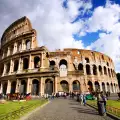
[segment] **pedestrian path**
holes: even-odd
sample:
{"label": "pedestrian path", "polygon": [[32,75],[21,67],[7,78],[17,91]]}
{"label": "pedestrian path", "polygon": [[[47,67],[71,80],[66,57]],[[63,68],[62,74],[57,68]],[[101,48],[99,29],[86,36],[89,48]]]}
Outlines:
{"label": "pedestrian path", "polygon": [[[47,105],[41,109],[37,111],[33,114],[29,116],[30,117],[25,120],[105,120],[106,119],[102,117],[103,116],[99,116],[97,111],[94,109],[88,106],[86,106],[80,105],[80,103],[75,101],[75,100],[66,99],[62,98],[57,98],[53,100]],[[114,119],[108,118],[107,117],[106,120],[112,120]]]}

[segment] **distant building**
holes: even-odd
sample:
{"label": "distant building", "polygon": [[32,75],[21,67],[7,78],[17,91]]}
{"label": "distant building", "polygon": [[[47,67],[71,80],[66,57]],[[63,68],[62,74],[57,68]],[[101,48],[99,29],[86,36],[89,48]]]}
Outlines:
{"label": "distant building", "polygon": [[80,49],[67,48],[62,51],[61,50],[57,50],[53,52],[48,51],[48,49],[44,46],[38,47],[36,36],[36,31],[33,29],[29,19],[26,17],[22,17],[24,18],[19,19],[13,23],[7,28],[3,34],[1,39],[0,62],[0,93],[8,94],[9,93],[19,93],[23,94],[30,93],[33,95],[43,95],[47,93],[50,94],[60,92],[90,92],[99,88],[101,92],[102,91],[110,91],[111,93],[115,93],[119,91],[118,83],[115,72],[114,68],[114,64],[111,58],[101,53],[95,51]]}

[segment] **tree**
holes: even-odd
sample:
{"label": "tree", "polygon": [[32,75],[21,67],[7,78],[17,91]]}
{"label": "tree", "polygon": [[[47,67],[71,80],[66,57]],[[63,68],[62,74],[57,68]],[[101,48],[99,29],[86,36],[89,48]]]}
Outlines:
{"label": "tree", "polygon": [[120,89],[120,73],[115,74],[117,75],[117,76],[119,87]]}

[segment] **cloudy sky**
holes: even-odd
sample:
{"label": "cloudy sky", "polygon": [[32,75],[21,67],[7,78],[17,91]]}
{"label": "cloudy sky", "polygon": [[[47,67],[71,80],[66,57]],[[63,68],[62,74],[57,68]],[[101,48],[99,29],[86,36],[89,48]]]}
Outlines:
{"label": "cloudy sky", "polygon": [[104,53],[108,55],[114,60],[116,68],[116,72],[120,72],[120,0],[1,0],[0,3],[0,38],[1,36],[4,31],[10,24],[16,20],[21,17],[26,16],[31,20],[33,28],[37,29],[37,39],[39,43],[39,46],[45,45],[50,49],[48,50],[62,49],[68,47],[78,48],[89,49],[97,51]]}

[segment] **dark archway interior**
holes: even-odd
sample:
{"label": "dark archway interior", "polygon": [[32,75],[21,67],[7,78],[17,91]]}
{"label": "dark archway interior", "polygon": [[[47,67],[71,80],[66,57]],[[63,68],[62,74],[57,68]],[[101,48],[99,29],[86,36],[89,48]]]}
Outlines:
{"label": "dark archway interior", "polygon": [[89,89],[88,87],[90,93],[91,92],[93,91],[93,85],[91,81],[88,81],[88,83]]}
{"label": "dark archway interior", "polygon": [[1,64],[1,69],[0,74],[2,75],[4,68],[4,64]]}
{"label": "dark archway interior", "polygon": [[80,63],[78,66],[78,70],[83,70],[83,65]]}
{"label": "dark archway interior", "polygon": [[35,58],[34,56],[34,68],[39,68],[40,66],[40,59],[37,55]]}
{"label": "dark archway interior", "polygon": [[14,65],[14,71],[17,71],[18,69],[19,61],[17,60],[15,60]]}
{"label": "dark archway interior", "polygon": [[48,78],[45,82],[45,93],[51,95],[52,95],[53,91],[53,81],[49,79]]}
{"label": "dark archway interior", "polygon": [[105,65],[104,68],[104,74],[107,75],[107,71]]}
{"label": "dark archway interior", "polygon": [[24,94],[25,96],[27,88],[27,84],[25,80],[23,80],[21,81],[20,94]]}
{"label": "dark archway interior", "polygon": [[24,58],[23,61],[23,69],[28,69],[29,62],[28,58]]}
{"label": "dark archway interior", "polygon": [[30,49],[30,43],[31,45],[30,41],[31,40],[26,40],[26,49]]}
{"label": "dark archway interior", "polygon": [[87,64],[88,62],[89,64],[89,58],[85,58]]}
{"label": "dark archway interior", "polygon": [[59,67],[64,64],[64,66],[65,64],[67,68],[67,61],[63,59],[61,61],[60,59]]}
{"label": "dark archway interior", "polygon": [[67,81],[63,80],[60,82],[63,92],[69,92],[69,86]]}
{"label": "dark archway interior", "polygon": [[97,69],[96,65],[93,65],[93,75],[97,75]]}
{"label": "dark archway interior", "polygon": [[35,79],[35,80],[32,81],[32,95],[39,95],[39,81]]}
{"label": "dark archway interior", "polygon": [[80,92],[80,82],[78,80],[74,80],[76,81],[73,81],[73,91],[78,92]]}
{"label": "dark archway interior", "polygon": [[7,66],[6,73],[9,73],[10,69],[10,63],[7,63]]}
{"label": "dark archway interior", "polygon": [[96,91],[100,90],[100,86],[98,82],[96,80],[95,83],[95,89]]}
{"label": "dark archway interior", "polygon": [[7,89],[7,83],[4,83],[3,86],[3,94],[6,95]]}
{"label": "dark archway interior", "polygon": [[103,92],[106,92],[105,88],[105,84],[106,83],[102,82],[102,88]]}
{"label": "dark archway interior", "polygon": [[90,69],[90,65],[86,65],[86,71],[87,75],[90,75],[91,74]]}
{"label": "dark archway interior", "polygon": [[51,60],[53,61],[50,61],[49,65],[50,63],[50,69],[53,70],[54,70],[55,66],[55,61]]}
{"label": "dark archway interior", "polygon": [[11,84],[11,94],[14,94],[16,89],[16,81],[13,81]]}
{"label": "dark archway interior", "polygon": [[99,64],[99,70],[101,76],[102,74],[102,68]]}

